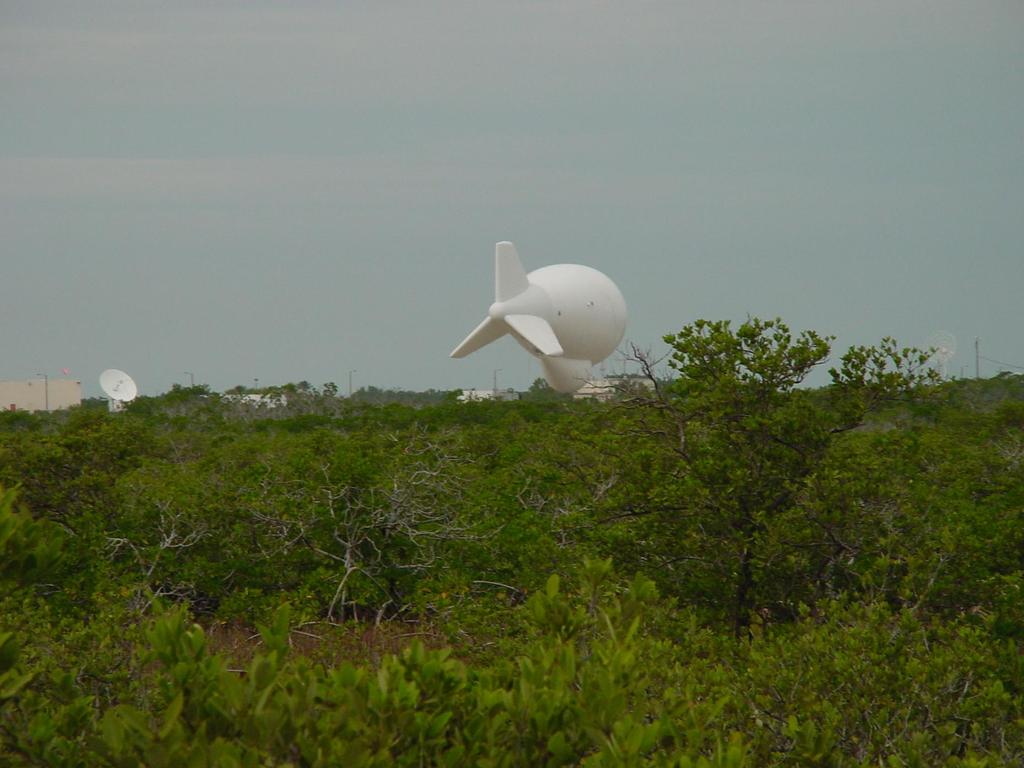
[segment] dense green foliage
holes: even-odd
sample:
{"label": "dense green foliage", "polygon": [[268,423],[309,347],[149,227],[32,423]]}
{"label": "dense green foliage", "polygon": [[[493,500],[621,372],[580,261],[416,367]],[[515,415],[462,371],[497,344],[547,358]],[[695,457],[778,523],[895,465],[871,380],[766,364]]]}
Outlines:
{"label": "dense green foliage", "polygon": [[1024,762],[1024,386],[1022,377],[939,383],[929,377],[921,355],[886,341],[839,357],[829,386],[811,390],[801,382],[830,356],[831,339],[754,319],[740,326],[700,321],[667,338],[674,378],[651,392],[636,388],[614,403],[574,402],[537,390],[529,401],[462,403],[438,393],[404,403],[337,398],[337,387],[288,386],[276,408],[217,396],[200,387],[140,399],[121,415],[90,408],[52,414],[0,413],[0,764],[82,765],[770,765],[1016,765]]}

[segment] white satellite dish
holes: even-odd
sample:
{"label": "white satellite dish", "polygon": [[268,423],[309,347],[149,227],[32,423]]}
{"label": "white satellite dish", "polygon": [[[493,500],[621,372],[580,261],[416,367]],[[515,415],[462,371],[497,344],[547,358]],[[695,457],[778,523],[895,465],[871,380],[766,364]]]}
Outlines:
{"label": "white satellite dish", "polygon": [[526,273],[522,266],[513,242],[498,242],[495,251],[495,301],[490,307],[487,316],[451,354],[453,358],[461,358],[508,334],[540,361],[547,381],[558,392],[574,392],[588,381],[592,366],[610,356],[624,336],[626,320],[626,304],[616,284],[601,272],[586,266],[571,264],[557,264]]}
{"label": "white satellite dish", "polygon": [[956,350],[956,340],[952,333],[944,331],[939,331],[930,335],[926,343],[926,349],[931,352],[930,360],[934,361],[939,371],[940,375],[943,379],[947,378],[947,367],[949,362],[955,354]]}
{"label": "white satellite dish", "polygon": [[107,369],[101,373],[99,380],[100,386],[109,399],[109,411],[114,412],[123,410],[124,404],[133,400],[137,397],[138,391],[136,383],[127,373],[117,369]]}

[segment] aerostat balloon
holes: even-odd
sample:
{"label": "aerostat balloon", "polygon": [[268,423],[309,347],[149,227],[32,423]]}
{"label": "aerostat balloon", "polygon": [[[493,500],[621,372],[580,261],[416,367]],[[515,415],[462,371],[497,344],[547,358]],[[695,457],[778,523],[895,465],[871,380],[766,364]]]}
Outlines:
{"label": "aerostat balloon", "polygon": [[591,368],[612,353],[623,338],[626,321],[626,306],[623,296],[613,281],[596,269],[577,264],[556,264],[525,273],[513,242],[498,242],[495,251],[495,300],[484,319],[450,355],[454,358],[461,358],[506,335],[510,335],[525,349],[540,360],[545,377],[552,388],[560,392],[574,392],[589,380]]}

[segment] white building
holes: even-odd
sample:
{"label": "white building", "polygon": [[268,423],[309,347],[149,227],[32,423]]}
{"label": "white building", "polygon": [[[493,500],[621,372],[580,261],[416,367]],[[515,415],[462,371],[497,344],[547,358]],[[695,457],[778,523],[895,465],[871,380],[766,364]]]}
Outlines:
{"label": "white building", "polygon": [[503,401],[512,401],[520,399],[518,393],[512,388],[506,389],[462,390],[459,401],[466,402],[492,400]]}
{"label": "white building", "polygon": [[15,411],[19,410],[32,412],[39,411],[54,411],[81,405],[81,381],[66,379],[40,379],[0,381],[0,405],[4,410]]}
{"label": "white building", "polygon": [[222,401],[232,403],[236,403],[252,407],[261,408],[272,408],[281,407],[287,405],[287,396],[283,393],[276,392],[263,394],[255,393],[245,393],[241,394],[231,393],[226,393],[221,396]]}
{"label": "white building", "polygon": [[617,390],[617,383],[608,379],[597,379],[588,381],[573,394],[573,399],[593,399],[601,401],[607,401],[611,400],[615,397]]}
{"label": "white building", "polygon": [[574,399],[593,399],[601,401],[609,401],[619,397],[649,393],[654,391],[654,383],[648,378],[636,376],[623,376],[597,379],[586,382],[574,395]]}

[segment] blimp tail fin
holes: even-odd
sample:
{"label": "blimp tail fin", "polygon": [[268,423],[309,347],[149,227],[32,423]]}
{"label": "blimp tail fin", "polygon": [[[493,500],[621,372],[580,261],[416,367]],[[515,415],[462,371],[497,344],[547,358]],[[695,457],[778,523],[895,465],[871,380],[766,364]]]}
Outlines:
{"label": "blimp tail fin", "polygon": [[504,320],[518,336],[520,336],[540,354],[555,357],[563,355],[563,349],[549,323],[544,319],[536,315],[516,314],[505,315]]}
{"label": "blimp tail fin", "polygon": [[504,241],[496,244],[495,255],[495,302],[507,301],[525,291],[529,286],[526,273],[521,263],[514,244],[510,242]]}
{"label": "blimp tail fin", "polygon": [[462,358],[505,335],[509,332],[510,328],[503,320],[487,317],[451,352],[450,357],[455,358]]}

